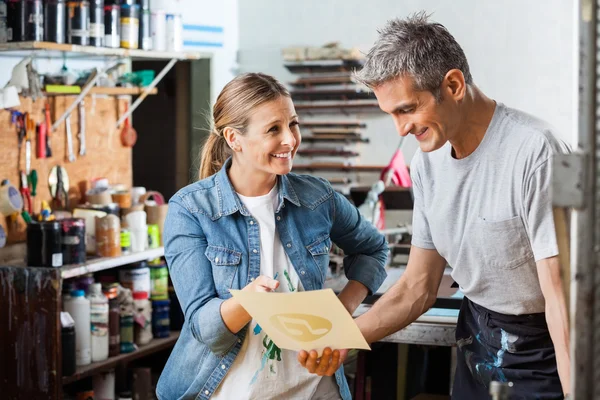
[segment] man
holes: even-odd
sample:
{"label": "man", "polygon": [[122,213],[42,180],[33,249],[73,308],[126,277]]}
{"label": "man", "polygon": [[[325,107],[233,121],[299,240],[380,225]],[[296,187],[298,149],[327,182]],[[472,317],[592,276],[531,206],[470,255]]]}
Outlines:
{"label": "man", "polygon": [[[382,30],[356,79],[373,89],[381,109],[391,115],[401,136],[414,135],[420,146],[411,164],[414,194],[413,233],[410,256],[404,275],[371,309],[356,321],[368,342],[375,342],[413,322],[433,305],[446,265],[452,267],[452,276],[465,296],[459,315],[456,335],[458,360],[453,391],[454,399],[487,399],[491,380],[513,382],[514,398],[559,399],[570,390],[570,371],[568,318],[563,290],[551,200],[551,159],[553,154],[567,151],[544,122],[488,98],[474,84],[464,52],[451,34],[442,25],[430,22],[424,12],[403,20],[392,20]],[[324,375],[332,374],[346,354],[327,350],[319,361],[314,353],[300,352],[298,359],[309,371]]]}

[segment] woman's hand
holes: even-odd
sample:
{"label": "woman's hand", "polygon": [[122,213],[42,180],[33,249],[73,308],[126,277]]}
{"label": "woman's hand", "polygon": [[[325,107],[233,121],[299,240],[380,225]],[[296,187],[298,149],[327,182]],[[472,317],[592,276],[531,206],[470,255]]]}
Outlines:
{"label": "woman's hand", "polygon": [[277,289],[279,285],[279,281],[264,275],[261,275],[255,279],[250,283],[241,290],[247,291],[258,292],[269,292],[273,291]]}
{"label": "woman's hand", "polygon": [[346,359],[348,353],[348,349],[334,350],[332,351],[330,347],[325,348],[321,357],[319,359],[317,352],[313,349],[310,353],[303,350],[299,352],[297,358],[300,364],[310,372],[319,376],[333,376]]}

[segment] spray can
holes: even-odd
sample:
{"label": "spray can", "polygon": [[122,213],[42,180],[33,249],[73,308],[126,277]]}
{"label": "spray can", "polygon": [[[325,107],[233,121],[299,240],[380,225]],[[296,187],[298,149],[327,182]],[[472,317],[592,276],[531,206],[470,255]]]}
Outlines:
{"label": "spray can", "polygon": [[178,52],[182,51],[183,45],[183,31],[182,18],[180,14],[167,14],[166,17],[167,47],[167,51]]}
{"label": "spray can", "polygon": [[129,5],[123,4],[121,7],[121,16],[120,20],[121,32],[121,37],[120,46],[123,48],[134,49],[138,49],[139,29],[139,19],[140,11],[139,5]]}
{"label": "spray can", "polygon": [[43,4],[41,0],[29,0],[25,2],[26,4],[26,40],[31,41],[44,41],[44,15]]}
{"label": "spray can", "polygon": [[165,11],[161,9],[151,10],[151,37],[153,49],[157,51],[166,51],[167,45],[166,41],[167,37],[166,32],[167,26],[166,19],[166,15]]}
{"label": "spray can", "polygon": [[64,0],[48,0],[45,4],[45,11],[44,9],[45,19],[44,40],[50,42],[62,44],[66,43],[66,5]]}
{"label": "spray can", "polygon": [[71,1],[67,3],[67,42],[71,44],[84,45],[89,45],[89,23],[90,25],[89,5],[89,1]]}
{"label": "spray can", "polygon": [[120,48],[120,13],[121,9],[119,5],[116,5],[105,5],[104,10],[104,46],[111,48]]}
{"label": "spray can", "polygon": [[104,22],[104,0],[92,0],[90,3],[90,46],[102,47],[104,44],[104,37],[105,33]]}

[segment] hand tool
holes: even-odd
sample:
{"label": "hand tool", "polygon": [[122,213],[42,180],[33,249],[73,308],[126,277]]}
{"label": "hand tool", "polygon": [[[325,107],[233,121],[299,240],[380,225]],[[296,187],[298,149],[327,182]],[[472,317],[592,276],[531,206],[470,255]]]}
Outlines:
{"label": "hand tool", "polygon": [[79,105],[79,140],[80,144],[79,153],[80,156],[84,156],[86,153],[86,128],[85,123],[86,125],[85,112],[85,102],[86,101],[82,100]]}
{"label": "hand tool", "polygon": [[45,113],[46,135],[46,157],[52,157],[51,138],[51,131],[52,123],[51,125],[50,106],[47,100],[45,106]]}
{"label": "hand tool", "polygon": [[20,191],[22,195],[23,199],[23,210],[31,214],[32,210],[31,194],[26,173],[22,171],[20,173],[20,185],[21,183]]}
{"label": "hand tool", "polygon": [[67,116],[65,120],[66,128],[67,141],[68,153],[68,161],[70,162],[74,162],[75,160],[75,155],[73,149],[73,141],[71,127],[71,123],[70,116]]}

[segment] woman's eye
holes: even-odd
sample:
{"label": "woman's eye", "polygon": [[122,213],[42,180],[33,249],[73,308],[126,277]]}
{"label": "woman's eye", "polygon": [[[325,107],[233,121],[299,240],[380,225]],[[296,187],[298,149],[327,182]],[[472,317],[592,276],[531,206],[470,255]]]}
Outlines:
{"label": "woman's eye", "polygon": [[276,132],[278,131],[278,127],[276,126],[274,126],[267,131],[269,132]]}
{"label": "woman's eye", "polygon": [[294,121],[292,122],[291,122],[289,126],[291,127],[289,128],[298,127],[299,127],[299,123],[298,121]]}

